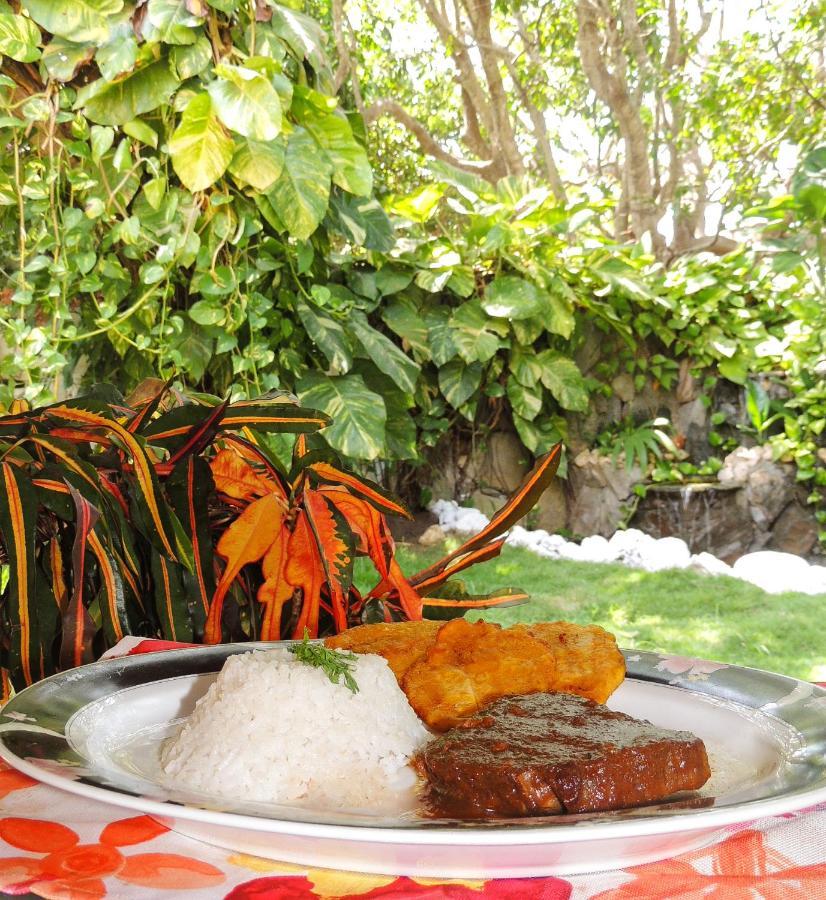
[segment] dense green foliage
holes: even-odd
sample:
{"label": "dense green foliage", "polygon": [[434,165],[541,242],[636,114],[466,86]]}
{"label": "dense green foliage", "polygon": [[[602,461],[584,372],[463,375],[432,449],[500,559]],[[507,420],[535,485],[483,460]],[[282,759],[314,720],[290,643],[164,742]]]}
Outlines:
{"label": "dense green foliage", "polygon": [[[7,285],[0,295],[0,405],[22,396],[33,402],[74,393],[88,382],[115,380],[125,389],[154,374],[220,395],[254,395],[284,385],[334,420],[323,436],[332,447],[352,460],[418,460],[448,432],[478,436],[511,422],[528,450],[538,455],[567,434],[569,423],[625,373],[637,388],[675,389],[681,370],[695,376],[708,406],[721,378],[752,391],[753,437],[774,442],[779,455],[796,458],[802,480],[826,483],[819,451],[824,424],[824,150],[812,150],[802,163],[787,195],[755,147],[766,134],[773,166],[783,140],[812,144],[822,117],[815,96],[809,117],[793,101],[811,88],[807,48],[820,27],[814,4],[783,38],[784,62],[764,60],[765,35],[726,39],[683,89],[681,132],[708,134],[718,182],[731,186],[726,203],[761,202],[740,225],[740,249],[664,253],[650,233],[633,242],[614,238],[619,205],[609,175],[559,194],[534,165],[496,182],[440,163],[412,190],[375,199],[363,119],[338,105],[326,34],[313,17],[272,0],[254,3],[99,0],[22,3],[0,6],[0,137],[0,245]],[[394,38],[380,23],[411,11],[377,12],[376,27],[359,35],[357,61],[375,66],[374,95],[397,83],[403,100],[417,99],[437,137],[457,137],[458,94],[429,54],[381,68]],[[555,18],[537,19],[534,37],[569,79],[543,83],[531,52],[517,60],[534,105],[569,117],[587,101],[588,82],[578,65],[570,24],[577,3],[564,3]],[[639,459],[666,449],[657,477],[679,477],[692,465],[633,420],[585,437],[612,452],[625,446]],[[423,175],[419,162],[389,156],[386,122],[374,133],[373,157],[381,186],[408,186]],[[645,71],[640,56],[629,70],[642,95],[673,103],[680,73]],[[743,429],[717,412],[708,455],[727,450]],[[783,383],[783,412],[754,400],[758,376]],[[616,150],[617,124],[594,111],[591,123],[600,140]],[[417,67],[430,67],[426,91],[412,99],[404,86]],[[667,45],[665,33],[656,27],[644,35],[651,58]],[[351,80],[341,95],[363,107]],[[733,178],[739,159],[747,159],[747,177]],[[639,10],[654,20],[654,0]]]}
{"label": "dense green foliage", "polygon": [[198,3],[153,0],[136,8],[119,0],[44,3],[27,0],[16,15],[3,3],[0,50],[5,56],[0,82],[3,152],[0,162],[0,247],[7,280],[0,316],[2,399],[7,405],[18,387],[30,402],[77,387],[88,375],[134,385],[148,375],[180,373],[190,384],[202,383],[222,394],[236,381],[254,392],[276,388],[284,375],[294,381],[307,367],[313,349],[300,326],[302,297],[296,278],[320,265],[334,235],[341,234],[365,247],[387,248],[392,242],[387,219],[371,196],[372,174],[363,148],[330,92],[330,73],[320,26],[302,13],[278,4]]}

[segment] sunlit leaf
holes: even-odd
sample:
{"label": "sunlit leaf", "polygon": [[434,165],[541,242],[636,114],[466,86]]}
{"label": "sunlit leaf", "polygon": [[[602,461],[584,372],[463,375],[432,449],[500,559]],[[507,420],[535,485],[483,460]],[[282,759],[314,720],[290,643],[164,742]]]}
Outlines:
{"label": "sunlit leaf", "polygon": [[207,87],[216,115],[228,129],[254,141],[267,142],[274,140],[281,132],[281,103],[277,92],[269,80],[260,73],[246,67],[223,64],[215,68],[216,79],[210,82]]}
{"label": "sunlit leaf", "polygon": [[233,156],[234,146],[231,138],[227,134],[216,116],[209,93],[200,93],[190,100],[178,125],[170,140],[169,148],[173,166],[181,181],[192,191],[204,190],[218,180],[227,168]]}
{"label": "sunlit leaf", "polygon": [[303,240],[309,238],[317,228],[326,213],[330,191],[331,164],[307,131],[300,127],[294,129],[288,139],[284,167],[278,179],[266,195],[278,216],[293,237]]}
{"label": "sunlit leaf", "polygon": [[383,445],[386,412],[383,399],[368,389],[360,375],[329,377],[316,373],[309,373],[298,382],[299,394],[303,403],[317,407],[329,415],[332,421],[322,434],[332,447],[347,456],[364,459],[374,459],[380,455]]}
{"label": "sunlit leaf", "polygon": [[104,42],[109,32],[108,18],[120,12],[123,6],[123,0],[23,0],[21,5],[38,25],[51,34],[77,42]]}

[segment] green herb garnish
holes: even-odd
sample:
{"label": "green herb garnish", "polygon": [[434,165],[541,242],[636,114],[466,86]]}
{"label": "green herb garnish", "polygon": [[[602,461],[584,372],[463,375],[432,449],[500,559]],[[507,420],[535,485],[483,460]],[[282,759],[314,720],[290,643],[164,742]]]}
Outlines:
{"label": "green herb garnish", "polygon": [[302,642],[289,646],[288,651],[295,655],[297,659],[309,665],[323,669],[332,683],[339,684],[343,676],[344,685],[353,693],[358,693],[359,689],[357,684],[351,673],[351,668],[357,657],[353,652],[330,650],[322,644],[311,643],[308,631],[305,627]]}

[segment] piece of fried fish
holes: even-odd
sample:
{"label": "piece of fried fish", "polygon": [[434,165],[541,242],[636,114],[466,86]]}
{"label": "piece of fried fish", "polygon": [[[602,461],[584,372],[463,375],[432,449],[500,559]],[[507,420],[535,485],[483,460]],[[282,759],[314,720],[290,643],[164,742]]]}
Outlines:
{"label": "piece of fried fish", "polygon": [[356,626],[336,635],[325,639],[325,645],[331,649],[346,650],[358,653],[372,653],[385,657],[400,684],[408,669],[416,662],[421,659],[435,642],[438,631],[445,623],[441,621],[422,620],[390,623],[379,623]]}
{"label": "piece of fried fish", "polygon": [[541,691],[560,691],[579,695],[603,704],[624,679],[626,665],[613,636],[598,626],[560,622],[517,625],[504,629],[495,624],[456,619],[446,623],[432,621],[387,623],[359,626],[325,640],[328,647],[362,653],[376,653],[385,657],[417,714],[434,730],[444,730],[498,697]]}

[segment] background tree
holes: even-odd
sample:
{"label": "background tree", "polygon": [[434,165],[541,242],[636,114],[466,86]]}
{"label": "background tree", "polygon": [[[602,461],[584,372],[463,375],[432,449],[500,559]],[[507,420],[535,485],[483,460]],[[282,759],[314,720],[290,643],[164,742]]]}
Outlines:
{"label": "background tree", "polygon": [[[376,12],[373,4],[333,0],[330,11],[339,61],[337,83],[349,81],[353,102],[373,128],[377,158],[403,141],[400,128],[423,154],[494,182],[503,176],[528,174],[546,180],[560,202],[580,193],[607,196],[613,204],[612,235],[619,240],[635,240],[648,233],[661,259],[702,248],[725,253],[735,247],[726,213],[771,192],[790,174],[796,155],[792,148],[811,143],[825,122],[823,34],[826,6],[821,0],[793,0],[776,9],[764,0],[732,7],[700,0],[571,0],[551,3],[475,0],[409,0]],[[392,189],[403,185],[411,170],[404,168],[389,180]]]}

